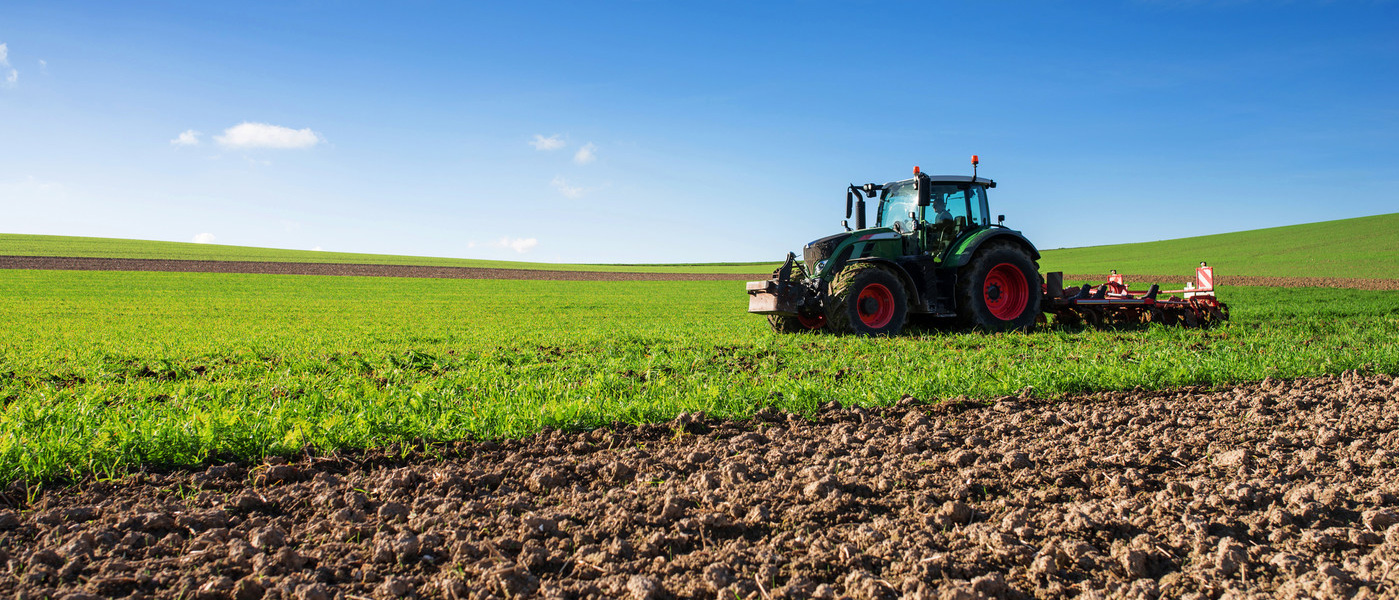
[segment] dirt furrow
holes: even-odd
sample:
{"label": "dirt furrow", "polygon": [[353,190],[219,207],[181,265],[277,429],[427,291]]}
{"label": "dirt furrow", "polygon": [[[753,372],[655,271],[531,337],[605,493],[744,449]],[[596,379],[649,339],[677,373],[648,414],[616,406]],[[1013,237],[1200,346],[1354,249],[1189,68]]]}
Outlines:
{"label": "dirt furrow", "polygon": [[[0,269],[132,271],[231,273],[474,279],[597,281],[749,281],[767,278],[771,274],[604,272],[389,265],[244,261],[173,260],[67,257],[0,256]],[[1378,279],[1315,277],[1267,277],[1222,275],[1215,278],[1219,286],[1324,287],[1385,291],[1399,291],[1399,279]],[[1155,282],[1168,287],[1190,280],[1187,276],[1129,275],[1125,278],[1140,288]],[[1065,275],[1066,281],[1098,281],[1107,279],[1103,274]]]}
{"label": "dirt furrow", "polygon": [[1024,394],[984,404],[956,400],[928,406],[910,397],[887,409],[829,407],[811,419],[764,408],[752,422],[717,421],[692,413],[667,424],[539,434],[524,440],[432,446],[403,454],[399,449],[137,475],[120,482],[91,482],[27,494],[16,485],[6,495],[22,509],[0,511],[0,593],[17,598],[194,598],[206,600],[416,598],[818,598],[1247,597],[1393,597],[1399,578],[1399,381],[1389,376],[1344,376],[1260,383],[1228,389],[1099,394],[1047,403]]}

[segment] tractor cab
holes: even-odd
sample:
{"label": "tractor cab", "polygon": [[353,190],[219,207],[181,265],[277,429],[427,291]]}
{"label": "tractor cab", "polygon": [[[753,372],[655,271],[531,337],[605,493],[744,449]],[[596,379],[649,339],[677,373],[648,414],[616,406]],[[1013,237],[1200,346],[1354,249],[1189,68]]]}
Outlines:
{"label": "tractor cab", "polygon": [[905,255],[930,255],[940,260],[955,240],[978,229],[990,226],[986,190],[996,186],[995,182],[986,178],[948,175],[928,176],[920,173],[913,178],[884,184],[882,188],[875,226],[891,228],[905,238]]}

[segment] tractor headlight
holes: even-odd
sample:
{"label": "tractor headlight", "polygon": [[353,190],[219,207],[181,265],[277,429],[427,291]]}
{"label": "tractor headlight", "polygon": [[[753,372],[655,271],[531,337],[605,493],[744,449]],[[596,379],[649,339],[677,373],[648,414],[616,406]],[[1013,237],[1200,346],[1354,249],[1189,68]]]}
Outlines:
{"label": "tractor headlight", "polygon": [[813,275],[823,272],[826,266],[827,260],[821,260],[816,263],[815,268]]}

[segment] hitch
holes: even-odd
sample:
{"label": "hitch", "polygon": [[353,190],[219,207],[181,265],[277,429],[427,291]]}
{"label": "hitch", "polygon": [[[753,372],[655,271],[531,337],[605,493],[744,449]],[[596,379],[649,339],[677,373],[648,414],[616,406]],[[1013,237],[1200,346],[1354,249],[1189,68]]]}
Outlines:
{"label": "hitch", "polygon": [[789,252],[782,266],[774,271],[772,279],[750,282],[745,285],[750,298],[748,313],[795,316],[802,305],[814,292],[800,281],[794,281],[792,275],[796,260],[794,253]]}

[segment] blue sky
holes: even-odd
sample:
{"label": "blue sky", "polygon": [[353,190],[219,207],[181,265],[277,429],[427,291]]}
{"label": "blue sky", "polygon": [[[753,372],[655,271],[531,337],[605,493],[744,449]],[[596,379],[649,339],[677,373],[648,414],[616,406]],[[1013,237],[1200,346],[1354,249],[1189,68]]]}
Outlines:
{"label": "blue sky", "polygon": [[766,261],[840,228],[846,184],[906,179],[915,164],[932,173],[967,174],[970,154],[982,156],[981,174],[998,180],[991,207],[1043,248],[1161,239],[1399,211],[1399,9],[1391,2],[827,2],[191,3],[58,3],[8,0],[0,15],[0,232],[100,236],[344,251],[569,262]]}

